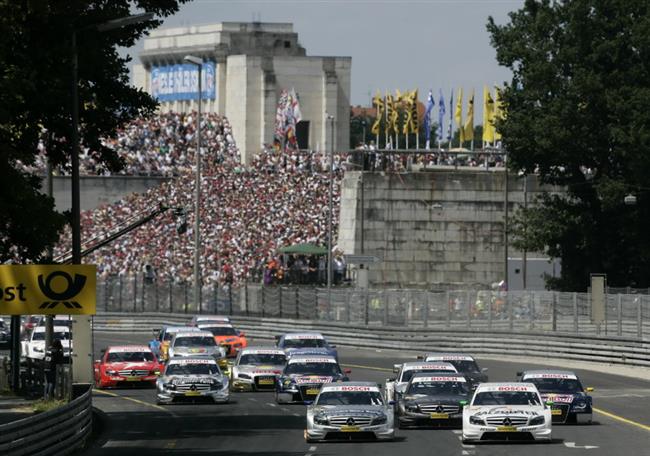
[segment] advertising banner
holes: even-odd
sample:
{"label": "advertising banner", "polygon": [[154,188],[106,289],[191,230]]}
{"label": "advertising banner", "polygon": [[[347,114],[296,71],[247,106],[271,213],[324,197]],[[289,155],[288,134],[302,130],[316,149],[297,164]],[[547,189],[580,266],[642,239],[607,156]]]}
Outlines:
{"label": "advertising banner", "polygon": [[85,314],[96,314],[96,265],[0,265],[0,315],[15,315],[44,314],[48,315]]}
{"label": "advertising banner", "polygon": [[[198,69],[196,65],[192,64],[175,64],[177,65],[153,66],[151,70],[151,82],[152,96],[163,102],[166,101],[189,100],[198,100]],[[215,62],[208,61],[203,63],[201,72],[202,96],[203,99],[215,99],[216,95],[216,66]]]}

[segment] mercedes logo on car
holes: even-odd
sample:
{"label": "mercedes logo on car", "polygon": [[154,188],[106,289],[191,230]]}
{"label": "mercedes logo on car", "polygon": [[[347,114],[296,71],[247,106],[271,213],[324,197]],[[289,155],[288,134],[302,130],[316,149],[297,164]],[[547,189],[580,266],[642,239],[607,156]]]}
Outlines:
{"label": "mercedes logo on car", "polygon": [[353,426],[355,425],[355,421],[354,418],[351,417],[347,419],[346,424],[349,426]]}

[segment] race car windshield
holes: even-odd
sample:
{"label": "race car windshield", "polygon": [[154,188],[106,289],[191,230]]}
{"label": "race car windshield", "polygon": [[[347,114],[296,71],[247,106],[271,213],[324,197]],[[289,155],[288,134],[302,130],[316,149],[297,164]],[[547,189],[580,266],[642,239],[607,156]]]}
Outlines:
{"label": "race car windshield", "polygon": [[[53,340],[59,339],[60,340],[69,340],[69,332],[53,332],[52,339]],[[32,340],[35,341],[44,341],[45,339],[45,332],[35,332],[33,335]]]}
{"label": "race car windshield", "polygon": [[332,391],[325,392],[321,392],[316,405],[369,405],[378,406],[383,405],[381,393],[377,391],[356,391],[352,392]]}
{"label": "race car windshield", "polygon": [[541,405],[538,395],[536,393],[528,391],[488,391],[478,393],[475,398],[472,405],[476,406],[487,405],[530,405],[537,406]]}
{"label": "race car windshield", "polygon": [[288,364],[285,369],[285,374],[299,374],[316,375],[331,376],[338,375],[341,373],[338,365],[334,363],[321,363],[311,362],[309,363],[296,363]]}
{"label": "race car windshield", "polygon": [[246,354],[241,356],[239,363],[241,365],[261,365],[265,364],[272,365],[281,365],[285,364],[286,360],[285,355],[279,354]]}
{"label": "race car windshield", "polygon": [[170,341],[173,337],[175,333],[173,332],[165,332],[163,339],[165,341]]}
{"label": "race car windshield", "polygon": [[209,364],[172,364],[168,365],[166,370],[165,375],[215,375],[219,373],[218,367],[214,364]]}
{"label": "race car windshield", "polygon": [[324,339],[284,339],[284,348],[321,348],[326,346]]}
{"label": "race car windshield", "polygon": [[454,366],[458,372],[473,373],[478,373],[481,371],[475,361],[463,360],[451,360],[445,362],[448,362]]}
{"label": "race car windshield", "polygon": [[402,377],[401,381],[404,382],[408,382],[416,373],[420,373],[435,374],[445,373],[449,374],[451,372],[448,370],[408,370],[402,372]]}
{"label": "race car windshield", "polygon": [[201,346],[199,347],[208,346],[215,346],[216,344],[215,340],[211,337],[199,336],[192,337],[187,337],[177,338],[174,344],[174,347],[184,347]]}
{"label": "race car windshield", "polygon": [[576,379],[543,378],[542,378],[532,378],[525,381],[535,384],[541,393],[576,393],[584,391],[580,382]]}
{"label": "race car windshield", "polygon": [[153,353],[147,352],[109,352],[107,358],[107,362],[154,362],[154,357]]}
{"label": "race car windshield", "polygon": [[237,336],[238,334],[236,330],[234,328],[230,327],[206,327],[208,328],[201,327],[201,329],[207,331],[211,332],[214,336]]}
{"label": "race car windshield", "polygon": [[412,395],[424,395],[428,396],[445,395],[465,395],[469,393],[469,390],[466,383],[462,382],[450,381],[452,382],[420,382],[412,383],[407,391],[407,394]]}

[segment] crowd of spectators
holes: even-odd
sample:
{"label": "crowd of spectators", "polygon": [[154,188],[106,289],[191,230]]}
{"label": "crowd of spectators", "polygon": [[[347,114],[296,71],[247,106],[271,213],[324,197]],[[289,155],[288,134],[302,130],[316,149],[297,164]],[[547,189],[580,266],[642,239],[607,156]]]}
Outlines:
{"label": "crowd of spectators", "polygon": [[[214,116],[214,138],[222,137],[202,150],[201,209],[200,219],[202,248],[200,265],[206,283],[225,282],[239,283],[253,276],[259,276],[278,248],[299,243],[325,244],[327,238],[328,214],[329,163],[326,155],[301,151],[281,152],[269,147],[257,154],[249,166],[240,163],[238,151],[234,143],[220,133],[226,129],[227,120]],[[87,261],[98,265],[98,276],[130,275],[154,268],[158,280],[169,278],[178,282],[192,281],[193,277],[194,175],[192,168],[188,165],[177,165],[170,172],[177,177],[143,194],[132,194],[119,201],[82,214],[82,239],[99,239],[116,230],[123,222],[140,217],[162,205],[172,208],[184,208],[187,213],[187,231],[178,234],[175,211],[170,210],[148,223],[91,254]],[[179,152],[178,157],[194,157],[193,129],[185,124],[184,132],[165,142],[169,151]],[[334,155],[333,226],[335,239],[338,220],[343,157]],[[162,144],[148,128],[157,128],[163,121],[140,121],[136,122],[139,133],[130,142],[142,143],[143,138],[150,138],[148,144]],[[68,250],[71,242],[70,231],[65,231],[59,245],[58,253]],[[172,116],[186,121],[190,116]]]}

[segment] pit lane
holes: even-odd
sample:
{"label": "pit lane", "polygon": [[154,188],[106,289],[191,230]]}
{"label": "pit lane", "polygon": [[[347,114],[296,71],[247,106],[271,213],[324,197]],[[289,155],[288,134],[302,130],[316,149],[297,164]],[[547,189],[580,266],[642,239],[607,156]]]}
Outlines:
{"label": "pit lane", "polygon": [[[460,430],[398,430],[399,439],[395,442],[367,443],[305,443],[302,436],[305,419],[305,406],[275,404],[273,393],[232,393],[232,403],[225,405],[192,404],[161,406],[155,405],[155,393],[153,389],[114,390],[95,394],[94,403],[104,414],[106,425],[102,440],[85,454],[94,455],[172,455],[284,455],[293,456],[344,455],[365,456],[428,454],[453,455],[567,455],[585,453],[596,455],[614,455],[621,454],[650,455],[650,381],[581,369],[576,369],[585,385],[595,387],[594,405],[613,416],[594,413],[596,424],[589,426],[557,426],[553,428],[554,442],[549,444],[511,443],[464,445],[460,442]],[[340,362],[352,368],[351,379],[382,382],[391,375],[393,363],[415,358],[411,353],[364,350],[339,347]],[[479,365],[489,368],[490,380],[499,381],[513,380],[517,371],[526,368],[543,367],[539,364],[479,358]],[[95,333],[95,355],[106,345],[147,342],[147,335]],[[621,421],[615,417],[621,417],[641,426]]]}

